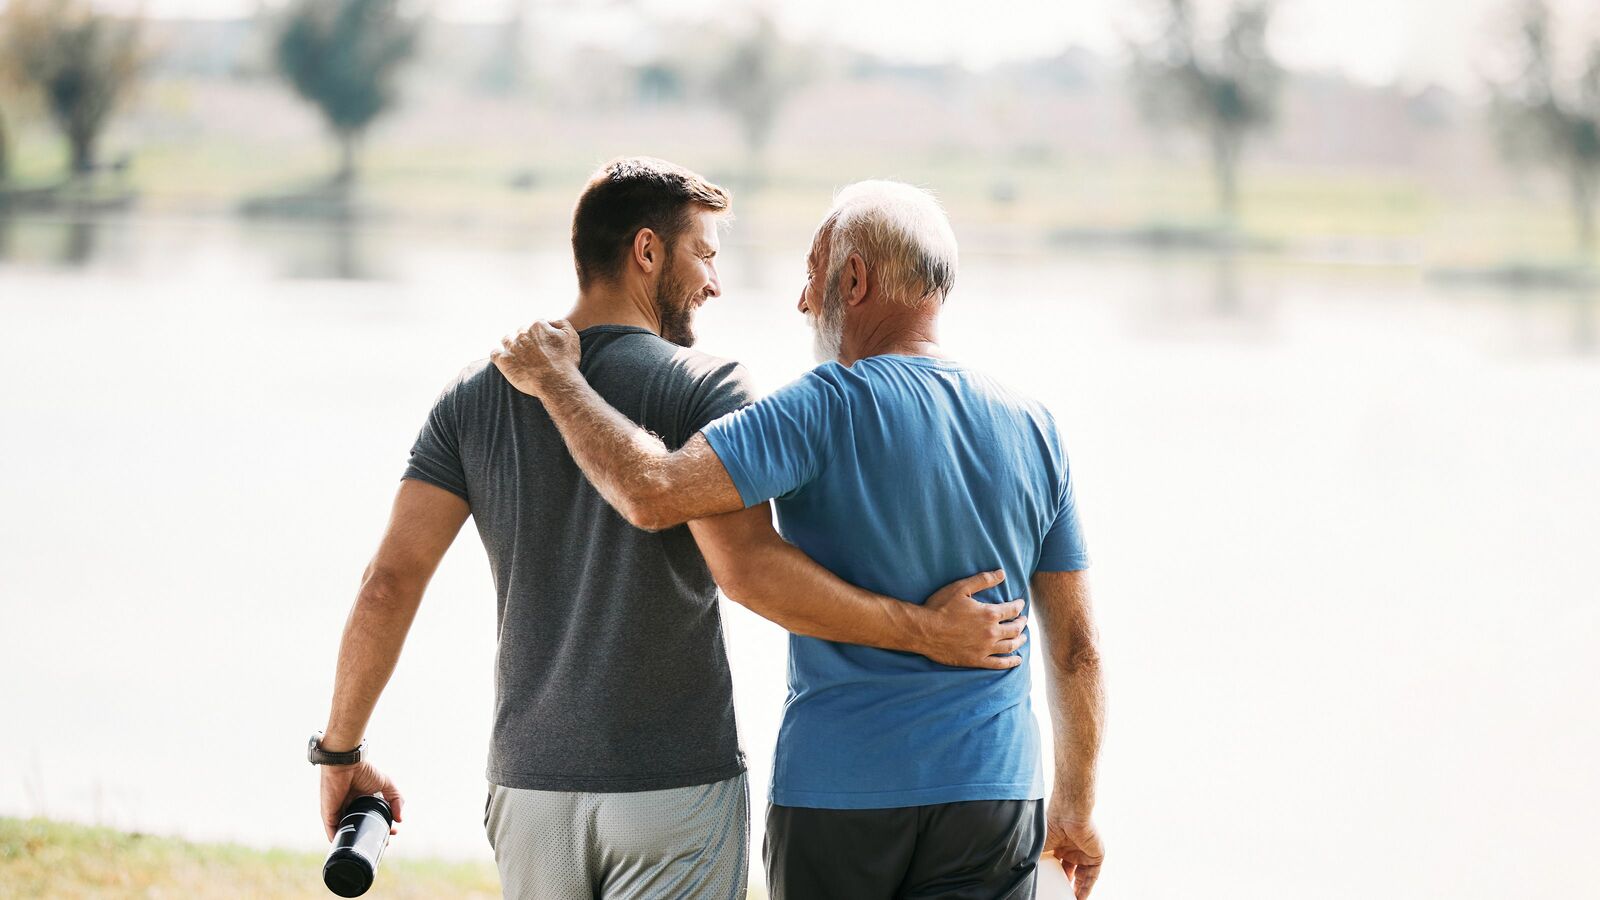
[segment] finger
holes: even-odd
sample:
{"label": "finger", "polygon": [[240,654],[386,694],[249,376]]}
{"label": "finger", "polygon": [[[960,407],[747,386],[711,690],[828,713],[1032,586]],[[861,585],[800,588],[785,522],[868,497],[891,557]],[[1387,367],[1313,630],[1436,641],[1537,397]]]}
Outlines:
{"label": "finger", "polygon": [[996,585],[1004,581],[1004,570],[992,570],[984,572],[977,573],[952,583],[950,587],[956,588],[961,594],[969,596]]}
{"label": "finger", "polygon": [[1092,888],[1098,877],[1100,866],[1078,865],[1074,882],[1076,900],[1085,900],[1089,895]]}
{"label": "finger", "polygon": [[1026,617],[1020,617],[1009,621],[1004,621],[995,626],[997,636],[1006,639],[1014,638],[1025,632],[1027,623]]}
{"label": "finger", "polygon": [[1026,643],[1027,638],[1025,634],[995,642],[993,652],[999,654],[1006,654],[1013,653]]}
{"label": "finger", "polygon": [[995,670],[1004,670],[1014,668],[1022,663],[1021,657],[1012,655],[990,655],[983,658],[971,667]]}
{"label": "finger", "polygon": [[997,604],[988,604],[990,617],[994,620],[1003,622],[1014,619],[1021,615],[1025,607],[1025,601],[1019,599]]}

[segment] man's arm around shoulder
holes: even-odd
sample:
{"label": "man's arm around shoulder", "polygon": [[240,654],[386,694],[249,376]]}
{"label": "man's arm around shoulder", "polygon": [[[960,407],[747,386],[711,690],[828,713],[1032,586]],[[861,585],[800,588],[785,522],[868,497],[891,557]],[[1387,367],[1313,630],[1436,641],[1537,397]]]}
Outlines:
{"label": "man's arm around shoulder", "polygon": [[695,434],[681,449],[670,453],[662,441],[611,407],[587,382],[578,367],[581,349],[578,335],[567,322],[536,323],[513,339],[507,339],[491,358],[504,377],[520,391],[540,399],[575,461],[600,494],[632,525],[653,532],[695,519],[743,509],[744,504],[730,475],[702,433]]}

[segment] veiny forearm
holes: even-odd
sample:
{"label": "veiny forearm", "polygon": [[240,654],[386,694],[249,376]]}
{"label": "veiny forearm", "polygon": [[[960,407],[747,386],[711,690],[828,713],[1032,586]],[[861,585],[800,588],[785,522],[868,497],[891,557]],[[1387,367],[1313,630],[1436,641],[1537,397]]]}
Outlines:
{"label": "veiny forearm", "polygon": [[330,750],[351,749],[361,741],[376,703],[394,670],[407,634],[420,604],[424,584],[406,584],[368,569],[360,592],[348,616],[341,642],[331,709],[322,744]]}
{"label": "veiny forearm", "polygon": [[1070,818],[1089,819],[1094,806],[1097,761],[1105,719],[1105,698],[1097,634],[1090,612],[1087,586],[1080,573],[1040,573],[1035,576],[1034,611],[1043,628],[1048,656],[1047,686],[1054,735],[1055,767],[1053,805]]}

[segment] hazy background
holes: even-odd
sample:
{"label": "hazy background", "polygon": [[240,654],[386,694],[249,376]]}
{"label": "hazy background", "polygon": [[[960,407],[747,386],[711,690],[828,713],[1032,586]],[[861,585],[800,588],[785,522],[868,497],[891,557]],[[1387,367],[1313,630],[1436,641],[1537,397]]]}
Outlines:
{"label": "hazy background", "polygon": [[[1519,2],[1046,3],[366,2],[360,28],[339,32],[328,15],[358,0],[323,0],[311,50],[284,46],[298,3],[0,1],[0,712],[0,811],[262,846],[324,847],[304,738],[325,721],[340,630],[418,428],[437,390],[508,331],[567,310],[576,291],[566,243],[571,205],[587,174],[613,155],[650,153],[693,167],[736,192],[720,262],[726,294],[702,310],[699,348],[743,360],[768,390],[809,367],[809,336],[795,310],[809,233],[843,183],[884,176],[928,186],[947,204],[964,256],[944,324],[950,351],[1050,404],[1064,425],[1091,550],[1110,700],[1098,815],[1111,855],[1095,897],[1591,897],[1600,797],[1600,616],[1593,562],[1600,536],[1600,321],[1592,222],[1600,149],[1600,8],[1552,2],[1544,21]],[[488,859],[482,824],[494,636],[492,592],[481,546],[469,526],[436,577],[368,736],[409,799],[395,854]],[[751,764],[756,849],[785,676],[781,630],[725,602],[742,742]],[[340,92],[318,61],[358,59]]]}

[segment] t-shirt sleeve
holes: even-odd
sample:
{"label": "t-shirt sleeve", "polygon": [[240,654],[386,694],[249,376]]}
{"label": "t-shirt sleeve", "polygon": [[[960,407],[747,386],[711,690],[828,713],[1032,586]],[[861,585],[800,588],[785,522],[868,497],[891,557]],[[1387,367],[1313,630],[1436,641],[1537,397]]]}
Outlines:
{"label": "t-shirt sleeve", "polygon": [[1044,537],[1037,571],[1076,571],[1088,568],[1090,562],[1077,513],[1070,463],[1058,437],[1055,442],[1057,460],[1061,474],[1061,486],[1057,500],[1054,518]]}
{"label": "t-shirt sleeve", "polygon": [[747,369],[739,363],[728,361],[717,366],[696,383],[688,399],[680,445],[718,419],[750,404],[756,399],[754,382]]}
{"label": "t-shirt sleeve", "polygon": [[702,430],[711,446],[730,475],[746,507],[792,493],[812,481],[828,462],[828,436],[842,412],[843,399],[836,386],[812,372],[747,407],[717,420]]}
{"label": "t-shirt sleeve", "polygon": [[461,383],[459,379],[441,393],[430,412],[411,450],[408,464],[402,478],[424,481],[454,493],[470,503],[466,476],[460,453],[460,421],[458,413],[458,402]]}

